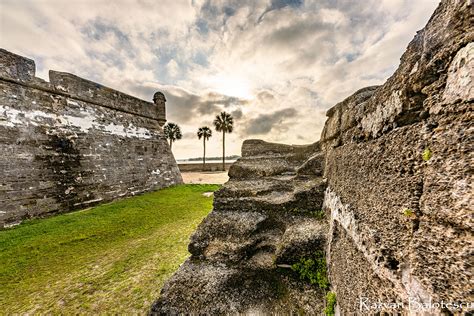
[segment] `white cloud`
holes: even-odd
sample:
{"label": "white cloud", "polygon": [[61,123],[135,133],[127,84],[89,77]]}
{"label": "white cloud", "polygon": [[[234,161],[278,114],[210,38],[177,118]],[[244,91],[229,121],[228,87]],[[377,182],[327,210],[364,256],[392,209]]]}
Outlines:
{"label": "white cloud", "polygon": [[179,74],[179,66],[177,62],[173,59],[171,59],[168,63],[166,67],[167,70],[169,75],[174,78],[175,77]]}
{"label": "white cloud", "polygon": [[[167,96],[168,119],[181,125],[187,136],[172,148],[178,158],[198,156],[201,152],[201,143],[191,137],[201,125],[212,126],[213,116],[224,109],[236,115],[236,132],[226,137],[228,154],[238,154],[244,137],[259,137],[272,141],[291,143],[309,143],[318,139],[325,120],[325,110],[361,87],[382,83],[397,67],[400,56],[417,30],[422,28],[437,5],[438,0],[386,0],[348,1],[314,0],[299,1],[271,0],[164,0],[159,2],[148,0],[88,0],[74,1],[52,0],[2,0],[0,4],[0,47],[37,60],[38,75],[46,78],[49,69],[71,72],[145,99],[150,100],[155,90],[163,90]],[[208,145],[209,155],[221,155],[220,133],[216,133]]]}

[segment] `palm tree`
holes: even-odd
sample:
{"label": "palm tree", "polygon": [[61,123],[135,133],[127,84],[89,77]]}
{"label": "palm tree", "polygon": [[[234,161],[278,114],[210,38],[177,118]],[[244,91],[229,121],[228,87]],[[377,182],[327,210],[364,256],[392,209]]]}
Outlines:
{"label": "palm tree", "polygon": [[212,135],[212,131],[209,127],[205,126],[199,128],[197,133],[198,139],[204,138],[203,139],[204,152],[203,157],[203,170],[205,166],[206,147],[206,140],[210,140],[209,139]]}
{"label": "palm tree", "polygon": [[221,112],[219,115],[218,114],[213,122],[213,123],[216,129],[216,131],[221,132],[222,130],[223,138],[223,155],[222,159],[223,167],[223,171],[225,171],[225,133],[232,133],[233,129],[233,118],[230,114],[225,112]]}
{"label": "palm tree", "polygon": [[170,143],[170,149],[172,149],[172,146],[173,142],[182,138],[182,135],[180,127],[177,124],[169,122],[164,127],[164,133],[167,139],[169,139]]}

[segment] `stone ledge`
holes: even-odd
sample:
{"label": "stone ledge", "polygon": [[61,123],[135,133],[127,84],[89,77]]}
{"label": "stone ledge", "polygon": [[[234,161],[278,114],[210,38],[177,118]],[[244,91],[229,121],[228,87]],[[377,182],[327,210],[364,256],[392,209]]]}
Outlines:
{"label": "stone ledge", "polygon": [[35,76],[35,62],[31,59],[12,53],[4,49],[0,48],[0,77],[7,77],[13,79],[17,79],[27,81],[32,80]]}

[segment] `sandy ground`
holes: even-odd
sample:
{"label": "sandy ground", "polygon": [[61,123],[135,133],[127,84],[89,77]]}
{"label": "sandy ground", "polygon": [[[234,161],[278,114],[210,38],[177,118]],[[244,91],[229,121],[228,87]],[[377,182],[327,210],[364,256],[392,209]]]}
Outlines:
{"label": "sandy ground", "polygon": [[228,181],[229,178],[227,172],[181,172],[184,183],[197,184],[222,184]]}

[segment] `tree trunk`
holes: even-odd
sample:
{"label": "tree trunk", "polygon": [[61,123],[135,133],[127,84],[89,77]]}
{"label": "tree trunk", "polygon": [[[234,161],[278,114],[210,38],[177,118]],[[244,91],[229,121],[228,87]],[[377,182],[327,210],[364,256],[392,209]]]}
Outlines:
{"label": "tree trunk", "polygon": [[170,150],[172,150],[172,144],[173,142],[170,138]]}
{"label": "tree trunk", "polygon": [[223,171],[227,170],[225,168],[225,133],[223,130],[223,159],[222,157]]}
{"label": "tree trunk", "polygon": [[203,172],[205,168],[205,164],[206,148],[206,140],[207,139],[203,138],[204,153],[203,154]]}

